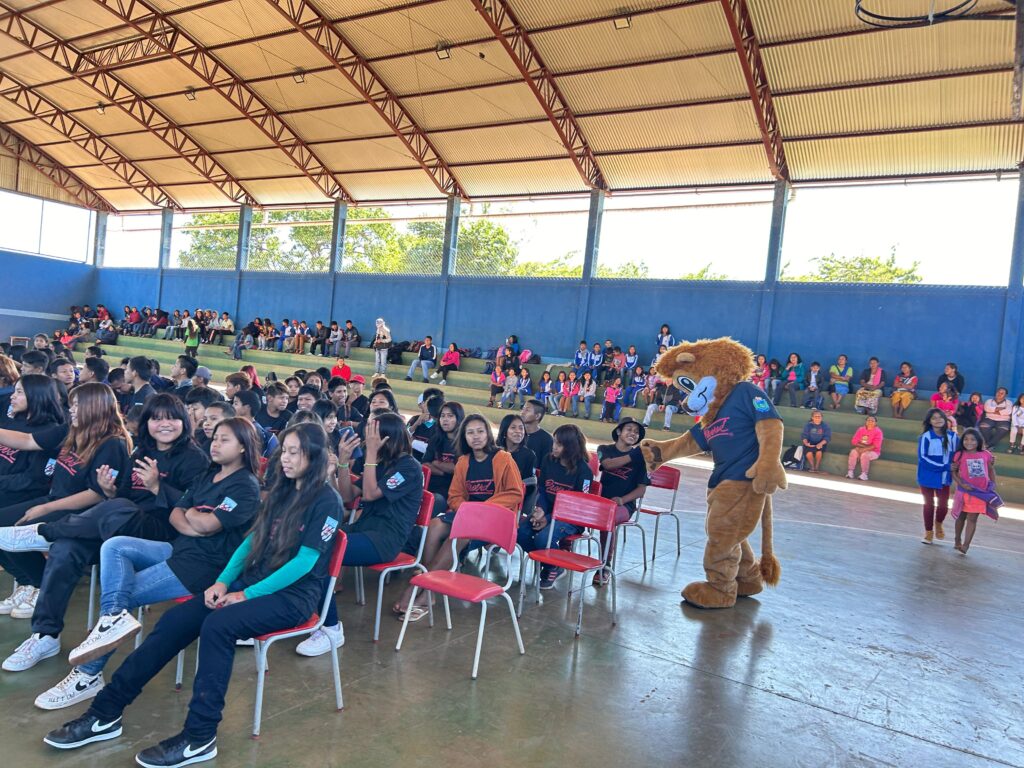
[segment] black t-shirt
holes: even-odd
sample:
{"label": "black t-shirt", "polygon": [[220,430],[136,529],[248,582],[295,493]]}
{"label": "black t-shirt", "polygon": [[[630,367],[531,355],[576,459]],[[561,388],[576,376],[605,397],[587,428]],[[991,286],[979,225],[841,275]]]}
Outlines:
{"label": "black t-shirt", "polygon": [[533,433],[527,433],[525,441],[528,448],[533,451],[538,463],[542,463],[551,452],[553,444],[553,439],[552,435],[543,429],[540,429]]}
{"label": "black t-shirt", "polygon": [[[650,479],[646,470],[646,465],[639,447],[635,447],[629,451],[625,452],[618,450],[614,444],[598,446],[598,457],[602,465],[601,470],[601,496],[610,499],[626,495],[634,490],[640,485],[650,485]],[[607,469],[602,464],[607,460],[619,458],[626,455],[630,455],[631,463],[615,469]],[[636,507],[635,499],[625,505],[630,511],[634,511]]]}
{"label": "black t-shirt", "polygon": [[[351,408],[364,416],[369,413],[369,399],[366,395],[361,394],[350,403]],[[355,420],[354,415],[351,420]]]}
{"label": "black t-shirt", "polygon": [[[435,461],[454,464],[457,458],[455,442],[450,438],[448,434],[438,429],[424,454],[423,463],[429,463]],[[443,474],[432,470],[428,489],[432,492],[447,496],[452,480],[452,474]]]}
{"label": "black t-shirt", "polygon": [[348,426],[361,423],[364,418],[363,412],[356,408],[346,403],[339,407],[337,411],[337,417],[341,427]]}
{"label": "black t-shirt", "polygon": [[375,467],[377,483],[383,495],[374,501],[363,502],[361,515],[354,523],[343,525],[341,529],[349,533],[361,533],[367,536],[384,562],[389,562],[400,552],[415,524],[422,496],[423,484],[422,465],[409,455],[404,455],[388,467],[380,466]]}
{"label": "black t-shirt", "polygon": [[520,472],[521,478],[524,481],[529,478],[534,476],[537,465],[537,455],[524,443],[516,450],[510,454]]}
{"label": "black t-shirt", "polygon": [[[298,536],[286,562],[294,558],[302,546],[319,551],[320,556],[311,570],[295,582],[276,593],[285,597],[295,605],[303,614],[310,615],[322,605],[324,581],[328,575],[330,556],[344,511],[341,496],[326,483],[305,512]],[[271,525],[271,532],[264,552],[253,558],[254,564],[243,573],[239,580],[244,587],[253,586],[276,570],[268,562],[269,552],[275,549],[279,528],[274,520]]]}
{"label": "black t-shirt", "polygon": [[276,435],[285,429],[290,419],[293,414],[287,410],[283,410],[275,417],[269,414],[264,406],[255,417],[255,421],[271,434]]}
{"label": "black t-shirt", "polygon": [[[437,433],[440,432],[440,427],[434,419],[428,422],[423,421],[419,423],[412,432],[411,437],[413,445],[413,456],[419,461],[424,460],[426,450]],[[410,422],[414,417],[410,417]]]}
{"label": "black t-shirt", "polygon": [[27,416],[20,414],[4,421],[3,427],[15,431],[32,434],[36,441],[45,450],[31,451],[23,451],[0,446],[0,506],[7,506],[7,494],[17,494],[22,497],[31,494],[38,496],[46,495],[50,485],[50,477],[46,474],[47,463],[58,455],[60,445],[66,437],[68,429],[66,425],[49,424],[32,426],[27,423]]}
{"label": "black t-shirt", "polygon": [[582,461],[576,466],[575,471],[571,472],[552,456],[549,455],[542,461],[538,478],[538,492],[535,505],[543,509],[546,514],[550,515],[556,494],[560,491],[565,490],[588,492],[593,478],[593,474],[588,464]]}
{"label": "black t-shirt", "polygon": [[196,480],[183,495],[176,506],[185,509],[194,508],[201,512],[216,515],[223,528],[216,533],[205,537],[179,535],[172,541],[173,553],[166,563],[185,587],[193,592],[200,592],[212,585],[244,537],[245,533],[258,510],[260,501],[258,479],[245,469],[238,470],[218,482],[214,479],[220,467],[213,464],[203,476]]}
{"label": "black t-shirt", "polygon": [[95,451],[87,463],[74,452],[63,447],[57,457],[47,462],[47,472],[53,476],[49,495],[51,499],[65,498],[86,490],[93,490],[102,497],[103,493],[98,483],[97,470],[105,464],[118,472],[115,482],[119,488],[128,483],[131,465],[126,443],[120,437],[112,437],[103,442]]}
{"label": "black t-shirt", "polygon": [[[140,447],[132,454],[130,484],[123,490],[122,495],[135,503],[143,512],[160,512],[166,516],[179,502],[187,488],[208,469],[210,462],[209,457],[190,439],[185,445],[169,451],[147,450]],[[160,490],[158,495],[154,495],[144,486],[138,473],[135,469],[135,462],[144,458],[152,458],[156,460],[160,478]]]}
{"label": "black t-shirt", "polygon": [[493,454],[489,454],[483,461],[478,461],[470,454],[465,484],[466,488],[467,500],[475,502],[486,502],[495,494],[495,483],[493,465]]}
{"label": "black t-shirt", "polygon": [[156,394],[156,390],[148,383],[146,383],[138,390],[133,393],[129,396],[128,404],[125,410],[127,410],[136,405],[144,405],[148,399]]}

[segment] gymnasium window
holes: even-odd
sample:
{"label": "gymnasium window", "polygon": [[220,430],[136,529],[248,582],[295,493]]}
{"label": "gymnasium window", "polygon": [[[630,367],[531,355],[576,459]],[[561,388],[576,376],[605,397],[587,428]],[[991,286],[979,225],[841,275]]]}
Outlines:
{"label": "gymnasium window", "polygon": [[349,207],[341,271],[353,273],[434,275],[440,275],[445,212],[444,204],[412,204],[374,207]]}
{"label": "gymnasium window", "polygon": [[86,262],[91,257],[93,242],[94,214],[87,209],[0,190],[0,249],[17,251],[71,261]]}
{"label": "gymnasium window", "polygon": [[107,219],[107,227],[102,266],[112,267],[156,268],[159,264],[161,214],[140,214],[123,216],[109,215]]}

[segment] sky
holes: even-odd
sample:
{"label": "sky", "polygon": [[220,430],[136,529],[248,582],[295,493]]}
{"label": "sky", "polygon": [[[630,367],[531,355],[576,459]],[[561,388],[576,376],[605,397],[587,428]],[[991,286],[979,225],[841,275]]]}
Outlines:
{"label": "sky", "polygon": [[[999,180],[955,181],[834,187],[799,187],[792,191],[784,231],[782,261],[790,275],[813,272],[812,259],[832,253],[842,256],[886,256],[894,248],[898,265],[909,266],[916,260],[925,283],[987,285],[1006,284],[1018,187],[1016,176]],[[652,278],[674,278],[709,266],[713,272],[738,280],[763,280],[771,213],[770,190],[711,192],[608,197],[600,239],[599,263],[613,266],[629,261],[644,261]],[[479,204],[464,208],[463,224],[482,214],[505,226],[519,245],[521,261],[551,260],[573,252],[581,264],[587,226],[586,199],[561,199],[522,203],[494,203],[484,212]],[[94,217],[81,209],[0,191],[0,247],[83,261],[89,249]],[[159,216],[109,218],[106,263],[112,266],[155,266],[159,240]],[[185,245],[188,237],[176,232],[176,248]],[[411,215],[398,207],[391,215]],[[140,253],[153,255],[140,261]]]}

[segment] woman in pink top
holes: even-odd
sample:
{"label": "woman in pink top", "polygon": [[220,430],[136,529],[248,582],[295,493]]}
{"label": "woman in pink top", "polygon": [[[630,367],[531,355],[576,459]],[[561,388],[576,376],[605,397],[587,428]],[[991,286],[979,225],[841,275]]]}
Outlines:
{"label": "woman in pink top", "polygon": [[446,385],[446,380],[451,371],[458,369],[460,364],[460,354],[455,343],[450,343],[447,350],[442,356],[439,369],[430,377],[432,378],[439,373],[441,377],[440,385]]}
{"label": "woman in pink top", "polygon": [[755,360],[754,369],[750,378],[751,382],[762,389],[765,389],[765,384],[768,378],[769,372],[769,368],[766,356],[762,354],[757,354]]}
{"label": "woman in pink top", "polygon": [[879,458],[884,436],[882,431],[877,425],[877,419],[873,416],[868,416],[865,420],[865,424],[857,430],[851,441],[853,447],[849,454],[847,478],[853,479],[856,466],[859,460],[861,471],[859,479],[864,481],[868,480],[869,467],[871,462]]}
{"label": "woman in pink top", "polygon": [[932,407],[938,408],[946,413],[952,423],[952,429],[956,428],[955,416],[959,405],[959,394],[949,385],[945,382],[941,382],[937,392],[931,396]]}

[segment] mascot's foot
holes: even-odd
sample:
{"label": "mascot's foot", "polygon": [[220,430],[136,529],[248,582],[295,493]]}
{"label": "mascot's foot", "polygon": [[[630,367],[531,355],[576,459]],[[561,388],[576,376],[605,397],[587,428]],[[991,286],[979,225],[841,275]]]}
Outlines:
{"label": "mascot's foot", "polygon": [[763,591],[763,582],[759,580],[757,581],[747,581],[737,580],[737,597],[748,597],[758,594]]}
{"label": "mascot's foot", "polygon": [[707,582],[695,582],[686,586],[682,591],[682,597],[689,603],[701,608],[729,608],[735,606],[736,596],[720,591]]}

